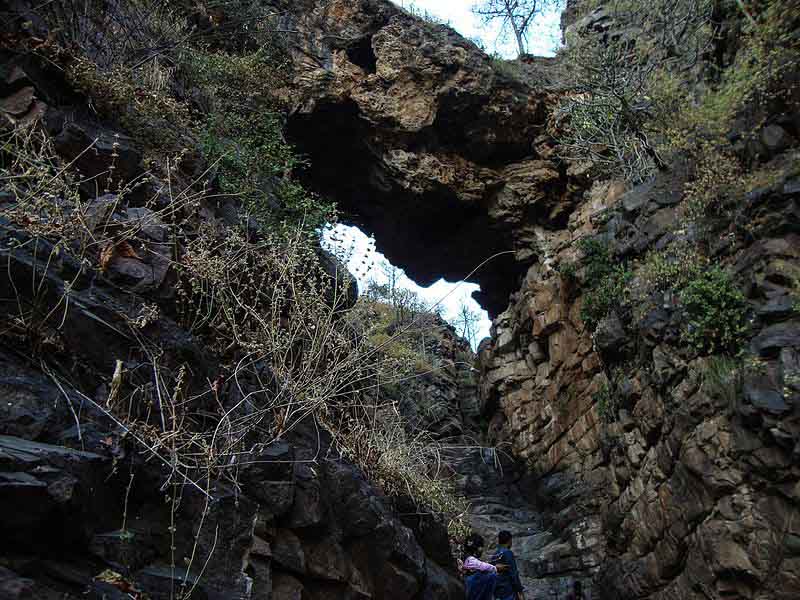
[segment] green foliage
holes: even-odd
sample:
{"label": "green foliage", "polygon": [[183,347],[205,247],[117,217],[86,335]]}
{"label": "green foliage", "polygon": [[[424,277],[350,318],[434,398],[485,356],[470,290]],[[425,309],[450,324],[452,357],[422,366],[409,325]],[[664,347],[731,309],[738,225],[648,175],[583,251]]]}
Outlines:
{"label": "green foliage", "polygon": [[578,241],[578,246],[583,254],[583,263],[585,270],[585,284],[589,287],[595,287],[599,285],[603,279],[612,273],[616,265],[613,259],[611,248],[609,243],[599,238],[585,238]]}
{"label": "green foliage", "polygon": [[434,315],[418,314],[414,317],[419,322],[408,328],[402,335],[396,335],[398,329],[411,324],[397,321],[397,312],[393,306],[385,301],[362,297],[359,302],[363,317],[369,323],[368,338],[371,345],[379,349],[381,353],[394,363],[397,374],[403,376],[424,374],[434,369],[433,361],[434,357],[427,347],[436,339],[437,328]]}
{"label": "green foliage", "polygon": [[684,90],[694,75],[694,67],[714,36],[711,24],[713,5],[712,0],[655,0],[646,3],[628,0],[612,0],[602,6],[613,20],[615,28],[626,33],[601,39],[594,31],[572,37],[561,55],[564,66],[564,82],[569,93],[565,94],[556,113],[557,128],[564,157],[589,161],[600,172],[638,182],[646,179],[664,163],[659,148],[659,129],[667,114],[676,107],[674,98],[653,93],[666,77],[672,85],[669,90]]}
{"label": "green foliage", "polygon": [[731,277],[725,270],[719,267],[713,267],[703,271],[687,283],[680,292],[680,299],[688,320],[683,339],[696,350],[702,352],[724,352],[735,353],[739,351],[742,340],[747,330],[746,313],[747,305],[743,295],[736,286]]}
{"label": "green foliage", "polygon": [[742,393],[743,383],[743,376],[746,369],[741,360],[725,355],[710,356],[702,371],[702,381],[704,390],[710,397],[723,401],[731,411],[735,411]]}
{"label": "green foliage", "polygon": [[[163,56],[144,61],[134,69],[112,62],[101,67],[79,53],[67,62],[67,77],[74,87],[91,98],[92,103],[104,117],[116,120],[145,146],[151,164],[158,165],[167,156],[198,144],[208,162],[214,165],[222,195],[235,196],[264,229],[273,229],[279,225],[290,229],[299,222],[309,231],[314,231],[333,216],[333,207],[291,181],[289,175],[301,162],[283,135],[284,124],[274,92],[290,80],[290,62],[284,50],[266,25],[267,14],[255,4],[231,0],[207,8],[219,16],[221,11],[236,14],[236,18],[219,17],[225,24],[187,38]],[[201,109],[201,115],[172,94],[177,82],[191,90]],[[229,43],[225,36],[217,36],[226,28],[236,27],[236,43]]]}
{"label": "green foliage", "polygon": [[593,400],[597,407],[598,413],[602,420],[606,423],[610,423],[616,420],[619,408],[618,403],[618,398],[612,385],[608,382],[604,382],[598,391],[594,393]]}
{"label": "green foliage", "polygon": [[272,95],[276,88],[289,82],[290,76],[290,67],[279,48],[265,47],[239,54],[202,45],[184,47],[178,56],[182,71],[191,83],[201,89],[213,105],[208,112],[233,112],[246,114],[256,108],[272,107],[276,108],[277,104]]}
{"label": "green foliage", "polygon": [[648,253],[636,273],[646,291],[663,291],[680,288],[693,279],[701,275],[708,265],[708,259],[700,254],[695,247],[689,244],[680,243],[663,250],[654,250]]}
{"label": "green foliage", "polygon": [[562,278],[568,281],[577,281],[577,266],[575,262],[563,262],[558,265],[557,269]]}
{"label": "green foliage", "polygon": [[291,169],[296,163],[296,158],[291,149],[282,139],[282,125],[277,114],[266,112],[256,112],[247,117],[234,112],[222,113],[215,112],[209,116],[201,132],[201,141],[204,154],[211,160],[218,163],[220,189],[227,194],[249,196],[258,192],[274,178]]}
{"label": "green foliage", "polygon": [[690,281],[701,276],[702,272],[708,267],[708,259],[700,253],[694,245],[688,243],[680,242],[661,250],[653,250],[647,253],[644,259],[636,266],[630,288],[630,295],[636,318],[642,318],[652,307],[652,295],[657,292],[676,292],[681,289]]}
{"label": "green foliage", "polygon": [[219,185],[223,194],[239,197],[249,213],[267,230],[281,223],[302,223],[307,230],[316,230],[333,216],[333,206],[320,200],[285,177],[301,163],[294,150],[283,137],[283,121],[272,93],[274,88],[285,82],[282,74],[275,70],[283,56],[277,51],[270,52],[264,46],[253,52],[239,55],[219,50],[192,48],[182,52],[183,68],[187,77],[209,100],[211,108],[200,129],[199,135],[204,155],[217,165]]}
{"label": "green foliage", "polygon": [[590,330],[595,330],[599,323],[610,311],[614,307],[623,303],[627,293],[627,285],[631,278],[631,273],[625,266],[615,262],[609,244],[598,239],[585,239],[578,243],[583,252],[584,278],[584,296],[581,311],[581,318]]}
{"label": "green foliage", "polygon": [[739,48],[732,63],[718,74],[717,80],[697,102],[690,97],[688,89],[674,84],[671,95],[674,104],[680,108],[670,113],[670,119],[665,128],[667,141],[672,147],[680,150],[691,148],[698,138],[722,140],[744,108],[749,105],[763,103],[788,92],[771,88],[786,70],[793,66],[798,48],[798,41],[793,31],[800,16],[800,7],[788,5],[783,0],[769,0],[763,4],[756,19],[742,19]]}
{"label": "green foliage", "polygon": [[[646,179],[677,152],[701,157],[711,149],[707,159],[713,159],[720,149],[731,146],[728,135],[746,109],[788,95],[788,91],[777,85],[783,73],[795,63],[799,42],[794,32],[800,20],[800,7],[782,0],[767,0],[745,16],[738,1],[715,3],[708,0],[656,0],[646,3],[639,0],[613,0],[603,5],[620,31],[640,31],[634,40],[625,35],[602,40],[593,32],[573,37],[562,54],[567,89],[555,119],[564,157],[590,161],[598,170],[636,182]],[[723,66],[712,63],[714,50],[731,49],[733,37],[721,38],[721,20],[727,30],[738,33],[733,59]],[[745,137],[756,131],[744,131]]]}

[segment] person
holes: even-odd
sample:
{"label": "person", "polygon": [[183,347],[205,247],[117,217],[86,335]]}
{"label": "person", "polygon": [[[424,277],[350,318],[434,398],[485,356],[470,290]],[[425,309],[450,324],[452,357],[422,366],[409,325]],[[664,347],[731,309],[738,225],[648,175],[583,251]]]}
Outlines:
{"label": "person", "polygon": [[465,577],[466,600],[493,600],[498,570],[495,565],[481,561],[480,557],[484,547],[484,540],[479,534],[472,534],[464,542],[464,560],[459,566]]}
{"label": "person", "polygon": [[567,597],[567,600],[583,600],[582,584],[580,581],[574,580],[572,590]]}
{"label": "person", "polygon": [[502,600],[524,600],[524,589],[521,583],[514,555],[512,551],[513,537],[509,531],[500,531],[498,535],[498,549],[490,562],[499,566],[504,564],[505,568],[497,574],[497,582],[495,586],[495,598]]}

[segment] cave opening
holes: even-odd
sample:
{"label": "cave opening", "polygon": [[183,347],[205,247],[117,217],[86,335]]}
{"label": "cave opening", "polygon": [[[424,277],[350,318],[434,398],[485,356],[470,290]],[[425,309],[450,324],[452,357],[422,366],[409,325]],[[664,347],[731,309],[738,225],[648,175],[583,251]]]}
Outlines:
{"label": "cave opening", "polygon": [[346,51],[349,61],[359,66],[368,74],[374,74],[377,70],[377,57],[372,46],[372,37],[366,37],[349,47]]}
{"label": "cave opening", "polygon": [[512,252],[513,242],[508,232],[499,228],[491,219],[484,200],[476,199],[467,203],[456,196],[452,186],[428,182],[421,186],[403,180],[391,163],[391,152],[409,153],[406,138],[377,127],[361,114],[353,100],[335,102],[319,102],[311,111],[294,113],[288,121],[288,137],[309,161],[297,173],[304,183],[324,197],[335,201],[345,222],[376,238],[386,259],[404,270],[409,279],[423,287],[432,286],[442,279],[450,282],[467,281],[474,285],[473,297],[492,319],[507,308],[509,299],[527,270],[527,266],[516,261]]}
{"label": "cave opening", "polygon": [[[356,226],[341,223],[323,230],[323,246],[345,264],[356,281],[360,294],[367,293],[372,285],[395,285],[406,296],[411,295],[429,307],[439,307],[443,318],[455,326],[458,333],[467,340],[475,351],[482,340],[490,335],[491,322],[488,312],[474,299],[480,292],[480,285],[464,281],[451,281],[441,278],[429,285],[423,286],[409,276],[405,270],[394,264],[381,253],[374,237],[369,236]],[[463,320],[466,315],[472,322],[471,328],[465,328]]]}

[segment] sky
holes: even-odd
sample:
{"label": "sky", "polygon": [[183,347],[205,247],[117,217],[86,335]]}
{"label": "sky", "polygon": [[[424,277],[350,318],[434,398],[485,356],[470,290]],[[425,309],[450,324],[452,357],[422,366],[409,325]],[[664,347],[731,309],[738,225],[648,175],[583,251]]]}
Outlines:
{"label": "sky", "polygon": [[[355,227],[340,224],[331,230],[326,230],[324,234],[324,243],[326,248],[347,262],[348,269],[357,278],[360,290],[364,289],[370,280],[386,284],[387,278],[381,266],[388,263],[384,256],[375,250],[375,241]],[[462,302],[466,303],[472,310],[480,315],[475,342],[476,346],[484,337],[488,337],[491,324],[487,314],[471,297],[472,292],[479,289],[479,285],[462,282],[448,282],[442,279],[425,289],[403,274],[398,283],[399,287],[414,291],[431,306],[441,301],[444,317],[450,321],[454,320]]]}
{"label": "sky", "polygon": [[[488,53],[496,53],[506,58],[516,58],[517,48],[512,36],[501,36],[497,25],[486,26],[470,11],[475,0],[392,0],[398,5],[434,15],[466,37],[474,40],[479,39]],[[324,237],[327,248],[347,261],[349,269],[357,278],[361,290],[371,280],[385,284],[386,278],[381,265],[389,262],[375,250],[375,242],[354,226],[337,225],[334,229],[326,232]],[[403,274],[399,286],[412,290],[431,305],[441,302],[446,319],[453,321],[462,303],[466,303],[472,310],[480,315],[475,345],[488,336],[491,323],[487,314],[471,297],[472,292],[479,289],[478,285],[462,282],[448,282],[442,279],[426,289],[418,285]],[[560,11],[554,10],[540,16],[528,37],[528,53],[541,56],[552,56],[560,43]]]}
{"label": "sky", "polygon": [[[467,38],[481,40],[488,53],[497,53],[506,58],[517,58],[517,48],[512,36],[500,36],[499,24],[485,26],[480,19],[472,14],[471,9],[476,0],[391,0],[396,4],[408,9],[412,8],[429,13],[441,19]],[[554,9],[542,14],[537,20],[528,36],[528,53],[539,56],[552,56],[560,43],[560,10]]]}

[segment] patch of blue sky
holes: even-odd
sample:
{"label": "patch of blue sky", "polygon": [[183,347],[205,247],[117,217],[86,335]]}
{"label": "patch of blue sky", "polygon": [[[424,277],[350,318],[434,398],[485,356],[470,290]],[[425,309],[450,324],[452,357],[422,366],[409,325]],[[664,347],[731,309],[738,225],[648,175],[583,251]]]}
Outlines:
{"label": "patch of blue sky", "polygon": [[[448,24],[465,37],[474,40],[479,40],[489,54],[497,54],[506,59],[516,58],[518,51],[512,36],[502,34],[499,21],[486,25],[479,18],[473,15],[471,9],[476,0],[391,0],[396,4],[407,9],[412,9],[418,12],[425,12]],[[538,56],[553,56],[561,44],[560,19],[562,10],[558,8],[553,8],[546,11],[537,18],[527,37],[528,53]]]}

